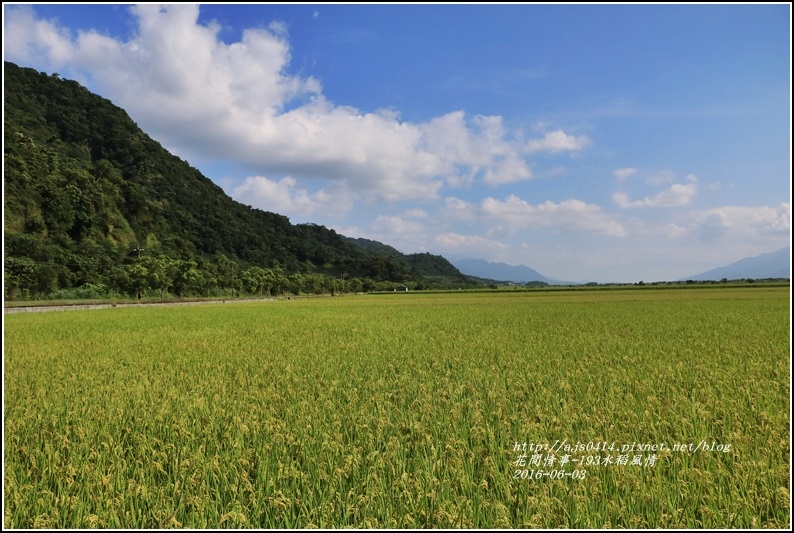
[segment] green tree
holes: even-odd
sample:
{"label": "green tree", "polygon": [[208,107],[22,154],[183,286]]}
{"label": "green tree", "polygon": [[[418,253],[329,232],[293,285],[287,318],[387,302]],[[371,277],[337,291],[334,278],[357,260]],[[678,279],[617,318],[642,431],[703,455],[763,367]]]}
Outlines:
{"label": "green tree", "polygon": [[184,260],[175,261],[176,267],[176,272],[173,281],[173,288],[178,296],[183,296],[189,294],[198,294],[202,292],[204,281],[204,274],[199,270],[196,262],[192,260],[182,261]]}
{"label": "green tree", "polygon": [[243,291],[247,293],[261,295],[264,290],[268,287],[267,275],[266,270],[260,267],[251,267],[241,272],[240,279]]}
{"label": "green tree", "polygon": [[[115,293],[127,292],[132,286],[129,269],[121,266],[113,266],[108,271],[107,275],[108,287],[111,292],[111,296]],[[130,294],[131,296],[135,294]]]}
{"label": "green tree", "polygon": [[159,257],[145,256],[140,261],[147,270],[148,280],[148,286],[153,289],[160,291],[161,297],[165,297],[178,271],[178,263],[170,258],[164,257]]}
{"label": "green tree", "polygon": [[141,262],[137,262],[134,264],[129,266],[128,269],[129,290],[131,294],[136,294],[138,299],[141,300],[142,296],[150,287],[150,275],[148,269]]}

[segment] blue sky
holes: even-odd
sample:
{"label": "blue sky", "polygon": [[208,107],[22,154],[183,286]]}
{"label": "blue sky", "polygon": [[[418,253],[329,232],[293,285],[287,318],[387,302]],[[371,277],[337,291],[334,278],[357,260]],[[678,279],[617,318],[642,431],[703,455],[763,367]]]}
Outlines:
{"label": "blue sky", "polygon": [[791,160],[791,8],[789,4],[743,5],[519,5],[306,5],[4,4],[4,60],[78,81],[126,110],[145,132],[204,173],[239,202],[288,216],[293,223],[317,222],[348,236],[380,240],[406,253],[429,252],[451,258],[477,258],[533,267],[549,278],[573,281],[629,282],[679,279],[745,258],[790,245]]}

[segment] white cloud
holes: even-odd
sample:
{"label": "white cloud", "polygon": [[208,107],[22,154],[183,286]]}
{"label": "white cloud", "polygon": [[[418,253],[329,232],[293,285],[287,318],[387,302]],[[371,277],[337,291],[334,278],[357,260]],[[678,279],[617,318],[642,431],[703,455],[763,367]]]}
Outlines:
{"label": "white cloud", "polygon": [[726,206],[703,210],[681,211],[674,221],[656,225],[641,220],[632,220],[632,235],[643,241],[655,243],[662,247],[664,241],[670,241],[690,254],[695,254],[700,249],[693,251],[687,243],[716,244],[730,243],[732,249],[746,248],[748,255],[760,246],[772,248],[783,246],[790,238],[790,204],[782,203],[776,207],[761,206],[755,207]]}
{"label": "white cloud", "polygon": [[613,236],[626,236],[627,231],[616,217],[604,212],[599,206],[572,199],[557,203],[549,201],[535,205],[529,203],[515,195],[510,195],[502,201],[488,196],[478,206],[456,198],[447,198],[439,216],[450,222],[469,222],[478,224],[487,229],[488,234],[494,236],[506,236],[515,234],[518,230],[527,230],[548,228],[556,231],[569,233],[598,234]]}
{"label": "white cloud", "polygon": [[421,209],[412,209],[405,212],[406,217],[423,219],[427,219],[429,216],[427,212]]}
{"label": "white cloud", "polygon": [[613,173],[616,177],[618,182],[622,183],[626,181],[630,176],[637,172],[638,169],[631,167],[625,167],[627,168],[616,169]]}
{"label": "white cloud", "polygon": [[645,182],[652,185],[663,185],[674,182],[676,178],[674,172],[667,170],[661,171],[649,176],[645,180]]}
{"label": "white cloud", "polygon": [[437,235],[430,231],[427,225],[416,220],[411,220],[411,213],[407,212],[401,216],[393,215],[385,215],[379,216],[366,228],[355,227],[337,228],[338,232],[348,236],[365,238],[387,243],[404,253],[422,253],[430,250],[434,253],[449,254],[457,256],[472,256],[495,255],[511,250],[512,247],[499,241],[478,235],[466,235],[455,232],[442,232]]}
{"label": "white cloud", "polygon": [[710,240],[725,233],[737,238],[751,238],[766,235],[785,235],[790,233],[791,227],[790,203],[782,203],[776,207],[761,206],[757,207],[748,207],[728,206],[691,212],[692,225],[701,236],[706,236]]}
{"label": "white cloud", "polygon": [[356,235],[361,237],[386,243],[404,253],[416,253],[429,251],[431,245],[430,240],[431,230],[422,222],[423,218],[414,212],[409,212],[402,215],[379,215],[366,229],[361,229],[356,233],[342,233],[346,235]]}
{"label": "white cloud", "polygon": [[465,256],[491,256],[511,249],[511,247],[499,241],[475,235],[465,235],[453,232],[447,232],[437,235],[434,241],[434,246],[444,253]]}
{"label": "white cloud", "polygon": [[376,219],[371,226],[373,231],[379,234],[383,234],[395,236],[406,235],[416,235],[424,233],[425,227],[420,223],[406,219],[400,216],[380,215]]}
{"label": "white cloud", "polygon": [[486,171],[484,178],[484,182],[492,186],[507,184],[531,179],[533,176],[532,172],[527,165],[525,161],[511,153],[510,155],[498,162]]}
{"label": "white cloud", "polygon": [[688,184],[674,184],[667,189],[651,197],[646,197],[641,200],[631,201],[627,193],[621,192],[615,192],[612,197],[615,204],[623,208],[662,207],[676,207],[689,204],[698,192],[697,178],[692,175],[687,175]]}
{"label": "white cloud", "polygon": [[344,192],[336,194],[330,194],[323,189],[311,195],[306,189],[300,187],[294,178],[286,177],[276,181],[261,176],[247,177],[244,182],[233,190],[233,196],[241,202],[263,210],[283,214],[287,216],[306,216],[320,214],[332,217],[345,215],[352,208],[352,203]]}
{"label": "white cloud", "polygon": [[445,199],[444,203],[447,208],[454,210],[467,210],[471,205],[467,202],[458,198],[453,197],[449,197]]}
{"label": "white cloud", "polygon": [[[388,201],[435,198],[443,185],[457,187],[480,179],[493,186],[532,178],[532,174],[522,156],[527,148],[517,134],[507,131],[500,116],[467,116],[459,110],[422,123],[403,122],[394,111],[363,112],[328,101],[317,79],[289,74],[291,52],[285,25],[276,21],[265,28],[245,29],[239,42],[226,44],[218,36],[218,24],[198,24],[199,6],[146,4],[130,7],[130,13],[138,20],[137,32],[126,42],[91,32],[81,32],[75,38],[52,22],[37,20],[31,8],[7,8],[6,56],[11,60],[25,61],[34,56],[46,56],[49,67],[78,79],[86,78],[106,96],[125,109],[142,128],[172,150],[187,158],[234,160],[246,166],[253,174],[339,181],[361,194]],[[559,130],[530,145],[530,151],[577,150],[587,143],[586,137],[572,137]]]}
{"label": "white cloud", "polygon": [[440,170],[446,177],[446,183],[451,186],[459,186],[471,184],[479,173],[484,174],[483,180],[490,185],[497,185],[530,179],[532,175],[526,163],[520,156],[520,143],[509,139],[501,117],[495,116],[475,116],[467,123],[463,111],[456,111],[432,119],[428,123],[416,125],[421,132],[421,146],[430,154],[436,157]]}
{"label": "white cloud", "polygon": [[476,206],[464,200],[454,197],[445,198],[435,214],[436,219],[445,224],[457,225],[462,222],[480,225],[483,223],[479,214]]}
{"label": "white cloud", "polygon": [[554,130],[556,131],[547,132],[542,139],[534,139],[529,141],[526,146],[527,153],[548,152],[554,153],[564,151],[577,151],[583,149],[591,143],[590,139],[586,135],[575,136],[567,134],[561,130]]}
{"label": "white cloud", "polygon": [[662,236],[668,239],[677,239],[686,236],[687,232],[686,228],[680,226],[674,223],[668,223],[661,228],[660,232]]}
{"label": "white cloud", "polygon": [[557,203],[549,201],[536,205],[532,205],[514,195],[510,195],[503,202],[490,197],[483,200],[480,209],[487,219],[503,221],[515,228],[529,228],[550,227],[568,232],[580,232],[604,234],[614,236],[624,236],[626,231],[617,219],[602,211],[599,206],[572,199]]}
{"label": "white cloud", "polygon": [[716,213],[712,213],[701,221],[699,221],[694,229],[694,231],[698,239],[703,242],[713,242],[722,240],[726,233],[727,227],[722,217]]}
{"label": "white cloud", "polygon": [[59,28],[55,22],[37,19],[30,6],[16,6],[6,8],[4,5],[4,54],[7,59],[25,62],[43,57],[49,66],[62,65],[72,60],[73,49],[71,35],[69,29]]}

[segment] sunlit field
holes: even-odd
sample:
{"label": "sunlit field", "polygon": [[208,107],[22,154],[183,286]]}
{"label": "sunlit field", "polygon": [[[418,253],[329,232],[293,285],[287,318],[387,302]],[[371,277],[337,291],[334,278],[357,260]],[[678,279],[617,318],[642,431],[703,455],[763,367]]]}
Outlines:
{"label": "sunlit field", "polygon": [[656,290],[373,295],[255,303],[15,314],[4,316],[4,527],[149,528],[464,527],[491,528],[546,527],[738,528],[787,527],[790,522],[790,291],[784,287]]}

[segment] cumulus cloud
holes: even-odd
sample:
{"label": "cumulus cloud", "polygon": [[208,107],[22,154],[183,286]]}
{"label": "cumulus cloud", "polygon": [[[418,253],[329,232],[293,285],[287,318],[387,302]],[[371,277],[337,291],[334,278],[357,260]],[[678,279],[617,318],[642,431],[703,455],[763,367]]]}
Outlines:
{"label": "cumulus cloud", "polygon": [[651,197],[646,197],[641,200],[631,201],[627,193],[621,192],[615,192],[612,197],[615,204],[623,208],[664,207],[676,207],[689,204],[698,192],[697,177],[688,174],[687,179],[688,183],[684,184],[678,183],[674,184],[667,189]]}
{"label": "cumulus cloud", "polygon": [[709,240],[713,240],[727,233],[736,238],[751,238],[766,235],[785,235],[790,233],[791,227],[790,203],[782,203],[776,207],[763,206],[757,207],[750,207],[728,206],[696,211],[691,214],[692,224],[698,235]]}
{"label": "cumulus cloud", "polygon": [[[199,5],[142,5],[130,7],[138,28],[129,40],[120,40],[91,31],[73,34],[51,22],[37,19],[31,8],[7,8],[6,57],[23,63],[33,56],[46,58],[47,67],[89,82],[126,110],[147,132],[184,157],[236,160],[258,175],[324,179],[342,183],[347,190],[389,201],[436,197],[443,186],[457,187],[479,180],[495,186],[533,178],[524,156],[533,153],[578,150],[589,144],[589,139],[556,130],[526,144],[519,133],[506,130],[501,117],[469,116],[460,110],[420,123],[401,121],[398,114],[390,111],[363,112],[355,108],[336,105],[324,96],[321,83],[315,78],[290,74],[291,51],[286,27],[280,23],[244,30],[239,41],[227,44],[218,37],[219,25],[198,23]],[[267,182],[252,178],[260,187]]]}
{"label": "cumulus cloud", "polygon": [[406,217],[423,219],[427,219],[429,216],[427,212],[421,209],[411,209],[405,212]]}
{"label": "cumulus cloud", "polygon": [[724,235],[726,233],[727,227],[722,217],[716,213],[712,213],[699,223],[696,228],[696,233],[699,240],[703,242],[712,242],[719,241]]}
{"label": "cumulus cloud", "polygon": [[627,231],[617,218],[603,211],[599,206],[572,199],[557,203],[549,201],[533,205],[515,195],[510,195],[503,200],[487,197],[478,206],[455,198],[446,198],[442,215],[449,220],[476,222],[489,228],[492,235],[508,235],[520,230],[548,228],[562,232],[591,234],[593,233],[611,236],[626,236]]}
{"label": "cumulus cloud", "polygon": [[467,210],[471,205],[467,202],[458,198],[453,197],[449,197],[444,200],[445,206],[450,209],[455,210]]}
{"label": "cumulus cloud", "polygon": [[488,185],[498,185],[531,179],[533,174],[521,156],[520,144],[512,138],[504,126],[502,118],[497,116],[476,116],[467,121],[462,111],[455,111],[416,126],[421,134],[421,147],[435,157],[448,186],[470,185],[479,175]]}
{"label": "cumulus cloud", "polygon": [[591,143],[590,139],[586,135],[575,136],[567,134],[561,130],[554,130],[556,131],[546,132],[542,139],[532,139],[527,143],[526,148],[528,153],[546,152],[554,153],[564,151],[577,151],[583,149]]}
{"label": "cumulus cloud", "polygon": [[536,205],[532,205],[513,194],[502,201],[489,197],[484,200],[479,208],[486,218],[505,222],[515,228],[527,228],[550,227],[569,232],[589,232],[617,236],[624,236],[626,231],[617,219],[603,211],[599,206],[572,199],[557,203],[549,201]]}
{"label": "cumulus cloud", "polygon": [[677,239],[683,237],[687,235],[687,230],[679,225],[674,223],[668,223],[661,228],[659,232],[664,238],[671,239]]}
{"label": "cumulus cloud", "polygon": [[637,172],[638,169],[631,167],[624,168],[618,169],[612,172],[616,177],[618,182],[624,182],[632,175]]}
{"label": "cumulus cloud", "polygon": [[291,177],[285,177],[279,180],[271,180],[265,177],[256,176],[246,178],[243,183],[233,190],[233,195],[242,202],[264,210],[276,212],[289,216],[307,216],[321,213],[326,216],[341,216],[347,213],[352,207],[352,202],[344,200],[345,194],[330,194],[323,189],[311,195],[306,189],[299,186],[297,181]]}
{"label": "cumulus cloud", "polygon": [[400,214],[380,215],[365,228],[348,228],[341,232],[344,234],[361,237],[387,243],[403,253],[425,252],[431,248],[430,236],[431,232],[424,221],[428,218],[419,210],[414,209]]}
{"label": "cumulus cloud", "polygon": [[412,220],[408,220],[404,217],[389,215],[379,215],[371,226],[373,231],[380,234],[397,235],[415,235],[423,233],[425,228],[421,223]]}
{"label": "cumulus cloud", "polygon": [[645,182],[652,185],[662,185],[674,182],[676,178],[674,172],[667,170],[661,171],[651,175],[646,178]]}
{"label": "cumulus cloud", "polygon": [[73,46],[71,32],[67,29],[58,27],[55,22],[37,19],[35,14],[29,6],[4,7],[4,53],[7,59],[25,62],[43,57],[48,66],[63,65],[72,59]]}
{"label": "cumulus cloud", "polygon": [[458,255],[471,255],[475,249],[477,255],[497,255],[501,252],[511,251],[512,247],[497,240],[477,235],[468,235],[450,231],[434,235],[429,231],[427,226],[416,220],[410,220],[411,214],[406,212],[402,215],[383,215],[378,217],[366,228],[355,227],[337,228],[337,232],[354,237],[365,238],[387,243],[404,253],[424,252],[431,250],[435,253]]}
{"label": "cumulus cloud", "polygon": [[514,154],[511,154],[497,162],[486,171],[484,178],[485,183],[492,185],[500,185],[522,181],[531,179],[533,175],[526,162]]}
{"label": "cumulus cloud", "polygon": [[434,241],[434,246],[445,253],[461,255],[472,255],[476,249],[476,255],[493,255],[499,252],[508,251],[511,247],[499,241],[476,235],[465,235],[453,232],[447,232],[437,235]]}

